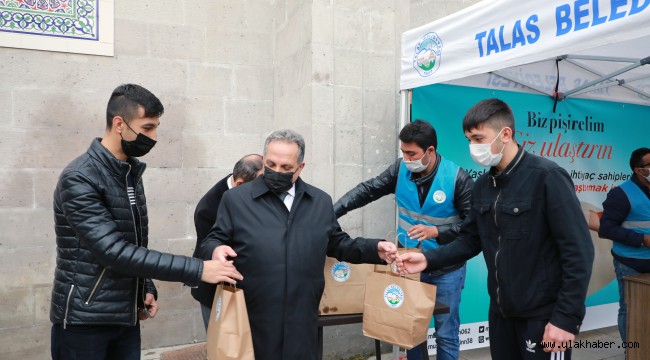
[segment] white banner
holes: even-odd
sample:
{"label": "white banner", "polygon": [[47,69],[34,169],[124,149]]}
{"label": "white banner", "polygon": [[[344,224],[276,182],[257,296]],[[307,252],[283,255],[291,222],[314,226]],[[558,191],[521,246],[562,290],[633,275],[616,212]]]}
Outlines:
{"label": "white banner", "polygon": [[[444,18],[402,34],[402,44],[400,89],[408,89],[452,80],[506,68],[540,61],[567,54],[575,54],[579,52],[603,56],[644,58],[650,56],[649,40],[640,38],[650,36],[650,0],[528,0],[486,0]],[[637,44],[620,49],[616,44],[629,39],[641,39]],[[604,52],[595,49],[610,45]]]}

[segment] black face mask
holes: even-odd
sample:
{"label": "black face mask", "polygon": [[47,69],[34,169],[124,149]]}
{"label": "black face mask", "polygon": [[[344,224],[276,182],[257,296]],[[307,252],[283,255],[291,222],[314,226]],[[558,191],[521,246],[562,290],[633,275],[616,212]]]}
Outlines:
{"label": "black face mask", "polygon": [[[127,141],[122,138],[121,143],[122,149],[124,153],[128,156],[134,157],[138,157],[142,156],[146,154],[153,148],[156,143],[156,141],[146,136],[141,133],[138,133],[135,140],[131,141]],[[126,125],[135,133],[131,127],[125,122]]]}
{"label": "black face mask", "polygon": [[290,190],[293,185],[292,179],[295,172],[283,173],[274,171],[265,165],[264,170],[263,179],[271,191],[277,194]]}

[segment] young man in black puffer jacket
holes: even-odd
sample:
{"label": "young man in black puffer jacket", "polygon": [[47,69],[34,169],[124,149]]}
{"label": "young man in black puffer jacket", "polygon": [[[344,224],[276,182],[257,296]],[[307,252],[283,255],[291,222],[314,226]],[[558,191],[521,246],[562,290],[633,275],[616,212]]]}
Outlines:
{"label": "young man in black puffer jacket", "polygon": [[508,105],[497,99],[488,99],[480,102],[468,111],[463,121],[465,136],[469,139],[472,158],[481,165],[492,168],[477,180],[473,189],[470,219],[461,229],[459,238],[447,246],[429,251],[424,254],[409,253],[398,257],[398,268],[404,273],[432,270],[471,258],[482,251],[488,268],[488,291],[490,296],[489,325],[491,355],[493,359],[570,359],[571,351],[567,347],[571,346],[585,315],[585,300],[593,262],[594,251],[586,220],[582,212],[569,174],[553,162],[526,152],[515,141],[514,115]]}
{"label": "young man in black puffer jacket", "polygon": [[141,86],[128,84],[117,87],[113,92],[108,103],[106,129],[103,138],[94,139],[86,153],[74,160],[62,171],[54,193],[54,209],[57,257],[51,303],[50,319],[53,324],[51,335],[51,355],[54,360],[65,359],[103,360],[108,359],[140,359],[140,332],[139,321],[154,317],[159,308],[156,302],[157,293],[151,278],[169,281],[179,281],[195,286],[201,281],[213,283],[224,281],[233,283],[242,277],[230,262],[207,261],[148,250],[148,222],[146,202],[142,180],[145,164],[135,158],[146,154],[156,143],[157,131],[164,109],[158,98]]}

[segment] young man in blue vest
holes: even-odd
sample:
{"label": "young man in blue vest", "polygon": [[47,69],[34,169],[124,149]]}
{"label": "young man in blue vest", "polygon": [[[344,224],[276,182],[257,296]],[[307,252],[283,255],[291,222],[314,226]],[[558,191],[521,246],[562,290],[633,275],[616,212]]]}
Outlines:
{"label": "young man in blue vest", "polygon": [[627,307],[625,301],[623,276],[641,273],[650,273],[650,148],[640,148],[632,152],[630,160],[630,166],[633,172],[631,178],[618,187],[612,188],[603,204],[603,213],[600,223],[599,236],[613,240],[612,254],[620,295],[618,321],[619,330],[622,342],[626,342],[626,323]]}
{"label": "young man in blue vest", "polygon": [[[470,211],[470,202],[473,183],[469,175],[457,165],[437,153],[437,135],[435,129],[428,123],[420,119],[406,125],[399,134],[400,146],[403,156],[378,176],[359,184],[337,201],[334,207],[337,218],[354,209],[359,208],[388,194],[395,193],[399,213],[397,233],[402,246],[410,248],[433,249],[445,246],[455,240],[462,223]],[[421,274],[421,281],[437,286],[437,300],[450,306],[450,314],[434,315],[435,332],[438,360],[458,359],[460,343],[459,336],[459,305],[465,278],[465,261],[460,261],[440,269]],[[408,351],[407,355],[409,360],[428,359],[428,352],[426,342]]]}
{"label": "young man in blue vest", "polygon": [[469,109],[463,121],[463,129],[468,140],[470,154],[475,162],[491,169],[478,178],[473,189],[471,211],[456,240],[447,246],[427,251],[423,254],[409,253],[401,255],[396,261],[401,274],[433,270],[452,263],[469,259],[483,252],[488,272],[488,292],[490,296],[489,325],[491,359],[526,360],[571,360],[571,347],[585,315],[585,300],[594,257],[594,249],[585,218],[575,193],[574,185],[567,171],[550,160],[529,153],[516,143],[514,116],[509,106],[499,99],[485,99]]}

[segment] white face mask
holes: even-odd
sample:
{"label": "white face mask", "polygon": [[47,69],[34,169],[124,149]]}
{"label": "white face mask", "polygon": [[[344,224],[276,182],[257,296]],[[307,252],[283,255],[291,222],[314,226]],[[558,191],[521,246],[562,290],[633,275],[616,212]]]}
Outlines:
{"label": "white face mask", "polygon": [[469,144],[470,154],[473,160],[480,165],[485,166],[494,166],[498,165],[501,160],[503,156],[503,150],[506,148],[504,143],[501,151],[497,154],[493,154],[491,151],[491,146],[499,137],[504,128],[497,134],[495,139],[489,144]]}
{"label": "white face mask", "polygon": [[650,182],[650,168],[640,168],[648,171],[648,175],[646,176],[642,175],[645,179],[646,177],[646,180]]}
{"label": "white face mask", "polygon": [[414,173],[420,173],[424,171],[428,166],[431,160],[429,157],[429,161],[426,165],[422,163],[422,159],[426,156],[426,151],[425,154],[418,160],[411,161],[403,160],[408,170]]}

